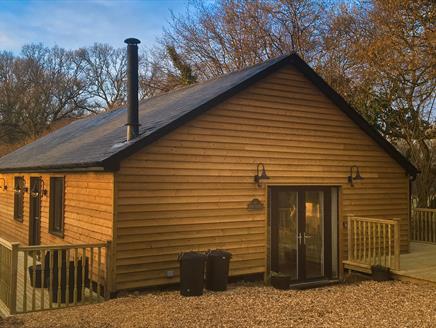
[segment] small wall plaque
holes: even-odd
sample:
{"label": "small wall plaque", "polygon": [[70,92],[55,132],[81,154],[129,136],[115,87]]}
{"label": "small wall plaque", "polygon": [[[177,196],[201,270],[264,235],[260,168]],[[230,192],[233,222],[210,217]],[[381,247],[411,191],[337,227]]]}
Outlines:
{"label": "small wall plaque", "polygon": [[264,205],[263,204],[259,199],[255,198],[248,203],[247,208],[248,210],[253,211],[260,210],[264,209]]}

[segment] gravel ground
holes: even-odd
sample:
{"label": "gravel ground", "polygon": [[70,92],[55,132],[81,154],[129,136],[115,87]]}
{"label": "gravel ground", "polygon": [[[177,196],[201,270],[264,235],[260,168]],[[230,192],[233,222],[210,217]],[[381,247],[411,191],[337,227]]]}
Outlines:
{"label": "gravel ground", "polygon": [[364,281],[304,291],[281,291],[255,284],[242,284],[230,285],[228,291],[219,293],[207,292],[201,297],[187,298],[180,296],[177,291],[151,292],[114,299],[104,303],[67,309],[16,316],[0,321],[0,327],[121,327],[125,328],[142,327],[295,327],[394,327],[398,328],[409,327],[436,327],[436,286],[419,285],[401,282],[383,282]]}

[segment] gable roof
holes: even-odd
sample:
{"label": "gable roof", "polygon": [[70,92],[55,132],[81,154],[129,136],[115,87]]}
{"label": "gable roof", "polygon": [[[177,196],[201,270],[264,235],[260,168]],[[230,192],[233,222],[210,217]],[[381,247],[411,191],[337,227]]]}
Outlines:
{"label": "gable roof", "polygon": [[127,111],[126,107],[109,112],[78,120],[31,143],[20,148],[15,151],[0,158],[0,172],[38,172],[43,171],[100,170],[113,171],[118,169],[120,161],[146,146],[186,122],[225,100],[274,71],[288,64],[292,64],[320,89],[323,93],[345,113],[373,139],[413,177],[419,171],[392,145],[318,75],[296,54],[291,54],[279,57],[218,78],[151,98],[141,102],[139,106],[139,136],[127,143],[125,126]]}

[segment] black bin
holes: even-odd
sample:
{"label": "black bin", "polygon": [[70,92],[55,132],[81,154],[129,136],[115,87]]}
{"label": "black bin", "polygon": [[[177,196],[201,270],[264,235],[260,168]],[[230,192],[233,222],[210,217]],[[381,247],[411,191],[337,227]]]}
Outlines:
{"label": "black bin", "polygon": [[[38,288],[47,287],[47,285],[45,283],[43,286],[42,281],[42,268],[41,264],[37,264],[28,267],[28,272],[30,280],[30,285],[33,287]],[[35,281],[34,278],[34,271],[35,273]]]}
{"label": "black bin", "polygon": [[201,253],[195,252],[187,252],[179,255],[180,269],[180,294],[184,296],[199,296],[203,294],[204,278],[204,268],[206,259],[206,255]]}
{"label": "black bin", "polygon": [[[28,270],[30,281],[31,286],[37,288],[48,288],[49,284],[51,271],[53,271],[56,275],[58,271],[59,260],[58,256],[61,257],[61,266],[65,268],[66,258],[66,250],[53,250],[52,253],[52,257],[50,251],[45,252],[44,268],[42,268],[42,264],[37,264],[29,266]],[[53,260],[53,266],[52,270],[50,269],[50,265],[51,257]],[[35,272],[35,281],[33,280],[34,270]],[[42,281],[42,276],[44,276],[44,281]]]}
{"label": "black bin", "polygon": [[[68,284],[68,295],[67,292],[67,270],[65,265],[61,268],[60,283],[60,289],[59,286],[59,274],[55,271],[53,275],[52,281],[52,285],[51,289],[52,299],[54,303],[60,302],[61,303],[66,303],[68,297],[68,302],[70,303],[74,302],[74,291],[76,288],[76,299],[79,303],[82,299],[82,286],[90,288],[89,267],[89,260],[86,256],[84,268],[84,274],[83,269],[82,257],[77,262],[77,277],[75,281],[75,272],[74,261],[69,261]],[[48,282],[49,286],[51,284]]]}
{"label": "black bin", "polygon": [[231,257],[231,253],[223,250],[213,250],[208,252],[207,258],[206,279],[206,289],[213,291],[225,291],[227,288],[228,279],[229,271],[229,265]]}

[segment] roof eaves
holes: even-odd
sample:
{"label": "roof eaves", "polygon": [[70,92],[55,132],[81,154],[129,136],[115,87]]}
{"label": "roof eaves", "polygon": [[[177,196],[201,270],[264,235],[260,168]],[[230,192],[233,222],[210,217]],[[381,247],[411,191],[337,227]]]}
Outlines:
{"label": "roof eaves", "polygon": [[93,163],[88,163],[53,165],[48,165],[28,167],[16,167],[0,168],[0,173],[20,173],[57,172],[89,172],[112,171],[117,171],[118,167],[105,166],[98,162]]}

